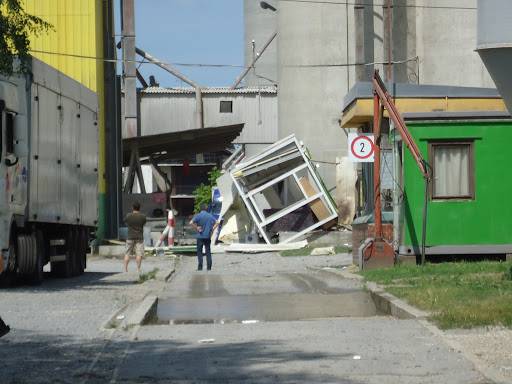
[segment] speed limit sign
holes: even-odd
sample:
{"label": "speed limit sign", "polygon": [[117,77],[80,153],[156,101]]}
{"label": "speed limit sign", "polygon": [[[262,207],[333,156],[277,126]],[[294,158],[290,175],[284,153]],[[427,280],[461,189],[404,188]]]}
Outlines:
{"label": "speed limit sign", "polygon": [[350,133],[348,136],[348,149],[349,157],[352,162],[374,162],[374,136],[372,135]]}

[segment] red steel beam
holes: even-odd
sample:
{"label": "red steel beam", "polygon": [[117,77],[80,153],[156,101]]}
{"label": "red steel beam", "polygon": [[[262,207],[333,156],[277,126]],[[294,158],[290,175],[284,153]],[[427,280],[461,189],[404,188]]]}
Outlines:
{"label": "red steel beam", "polygon": [[378,70],[376,70],[372,80],[374,92],[374,98],[377,97],[389,113],[389,118],[393,121],[403,140],[416,162],[421,172],[426,179],[429,179],[429,173],[422,155],[414,140],[410,134],[405,122],[395,105],[391,96],[388,92],[379,74]]}

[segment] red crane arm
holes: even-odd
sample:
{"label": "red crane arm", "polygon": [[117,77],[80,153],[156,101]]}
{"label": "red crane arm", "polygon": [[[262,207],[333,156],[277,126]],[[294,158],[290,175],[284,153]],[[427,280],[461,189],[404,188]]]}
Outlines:
{"label": "red crane arm", "polygon": [[376,70],[372,80],[374,92],[378,97],[385,108],[389,113],[389,117],[393,122],[398,130],[403,140],[416,162],[421,172],[426,179],[429,179],[429,172],[427,168],[426,163],[418,147],[410,134],[405,122],[395,105],[391,96],[388,92],[379,74],[379,70]]}

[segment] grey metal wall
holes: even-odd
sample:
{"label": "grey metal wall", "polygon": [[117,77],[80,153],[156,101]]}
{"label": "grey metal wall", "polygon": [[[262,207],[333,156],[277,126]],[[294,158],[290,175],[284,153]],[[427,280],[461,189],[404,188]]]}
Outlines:
{"label": "grey metal wall", "polygon": [[512,113],[512,79],[510,73],[512,66],[512,1],[508,0],[479,0],[478,5],[478,52],[494,81],[500,93],[506,102],[508,110]]}
{"label": "grey metal wall", "polygon": [[[241,123],[245,123],[242,133],[234,143],[252,143],[259,144],[272,143],[277,140],[277,94],[273,92],[239,92],[209,93],[205,90],[203,94],[203,108],[205,127],[212,127]],[[141,93],[140,111],[141,115],[141,129],[142,135],[149,135],[168,132],[176,132],[195,128],[195,96],[193,92],[183,93],[170,93],[171,91],[162,90],[145,92]],[[232,101],[233,113],[220,113],[220,100],[225,101]]]}
{"label": "grey metal wall", "polygon": [[30,190],[29,213],[32,220],[41,222],[75,224],[95,226],[98,218],[98,128],[97,124],[98,114],[97,96],[89,89],[38,60],[33,59],[33,82],[31,86],[31,123],[30,148],[31,152],[30,165]]}
{"label": "grey metal wall", "polygon": [[[244,20],[245,30],[244,49],[245,65],[249,66],[255,54],[260,52],[261,48],[270,37],[277,30],[277,14],[269,9],[262,9],[260,5],[260,0],[244,0]],[[275,39],[257,62],[254,69],[247,76],[244,83],[246,86],[267,85],[277,82],[277,43]],[[278,1],[274,0],[267,0],[267,3],[278,9]],[[254,39],[254,51],[252,43]]]}

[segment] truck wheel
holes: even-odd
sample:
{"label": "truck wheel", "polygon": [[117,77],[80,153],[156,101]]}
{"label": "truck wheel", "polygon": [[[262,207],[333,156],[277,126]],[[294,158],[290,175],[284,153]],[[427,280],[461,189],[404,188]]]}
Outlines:
{"label": "truck wheel", "polygon": [[31,237],[34,242],[36,246],[35,251],[35,269],[33,273],[29,277],[29,283],[35,285],[39,285],[43,282],[44,276],[43,268],[44,266],[44,240],[41,231],[37,231],[36,234],[31,235]]}
{"label": "truck wheel", "polygon": [[24,276],[32,275],[36,271],[37,265],[37,244],[36,237],[32,235],[27,235],[23,234],[17,236],[17,245],[18,267],[18,273]]}

